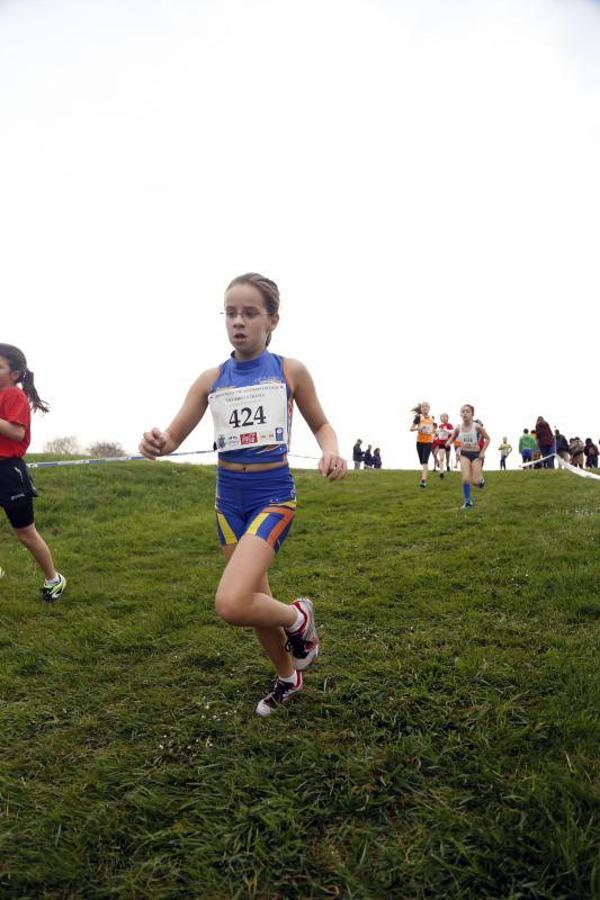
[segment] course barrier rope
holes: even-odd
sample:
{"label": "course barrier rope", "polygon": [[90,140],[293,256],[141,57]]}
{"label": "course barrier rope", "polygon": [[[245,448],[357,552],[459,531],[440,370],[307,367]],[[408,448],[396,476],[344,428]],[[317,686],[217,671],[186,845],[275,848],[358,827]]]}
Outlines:
{"label": "course barrier rope", "polygon": [[[90,458],[84,458],[73,460],[50,461],[33,463],[28,463],[28,467],[32,469],[41,468],[59,467],[85,465],[143,460],[148,458],[140,454],[135,455],[130,455],[114,457]],[[159,457],[159,459],[168,459],[174,457],[207,454],[211,454],[216,451],[211,450],[186,451],[176,452]]]}
{"label": "course barrier rope", "polygon": [[[75,460],[67,460],[36,462],[27,464],[30,469],[62,467],[85,465],[89,465],[132,461],[147,460],[147,458],[141,454],[112,457],[90,458],[83,458]],[[182,451],[166,454],[156,459],[168,459],[176,457],[211,454],[217,453],[212,449],[206,450]],[[322,457],[310,456],[306,456],[298,454],[287,454],[291,457],[301,459],[306,459],[315,461],[319,461]]]}
{"label": "course barrier rope", "polygon": [[548,459],[555,458],[559,468],[563,469],[583,478],[596,480],[600,480],[600,475],[591,472],[572,465],[564,460],[556,453],[553,453],[536,460],[522,464],[521,468],[527,468],[541,463]]}

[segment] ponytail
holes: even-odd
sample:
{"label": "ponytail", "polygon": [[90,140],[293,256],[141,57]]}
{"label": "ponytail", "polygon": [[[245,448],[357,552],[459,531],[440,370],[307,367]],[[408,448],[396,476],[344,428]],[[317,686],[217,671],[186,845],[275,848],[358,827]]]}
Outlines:
{"label": "ponytail", "polygon": [[23,390],[27,397],[30,407],[35,411],[48,412],[49,408],[48,404],[41,400],[34,383],[34,373],[28,369],[26,359],[22,351],[12,345],[0,343],[0,356],[4,358],[8,361],[11,372],[19,371],[19,376],[16,380],[16,384],[21,383]]}
{"label": "ponytail", "polygon": [[40,398],[34,383],[34,373],[26,367],[20,379],[25,393],[27,395],[31,408],[35,411],[40,411],[44,413],[49,412],[49,405]]}

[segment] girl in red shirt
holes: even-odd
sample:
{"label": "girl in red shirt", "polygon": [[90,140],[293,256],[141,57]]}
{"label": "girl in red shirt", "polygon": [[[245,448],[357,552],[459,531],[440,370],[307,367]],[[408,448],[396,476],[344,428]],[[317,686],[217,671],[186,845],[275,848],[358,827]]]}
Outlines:
{"label": "girl in red shirt", "polygon": [[0,505],[4,510],[18,540],[27,548],[46,576],[41,595],[45,601],[52,602],[61,596],[66,586],[66,578],[56,571],[49,548],[38,532],[34,524],[33,501],[36,492],[23,459],[30,442],[30,423],[31,409],[46,412],[49,408],[40,398],[35,387],[33,373],[28,368],[24,354],[15,346],[0,343]]}

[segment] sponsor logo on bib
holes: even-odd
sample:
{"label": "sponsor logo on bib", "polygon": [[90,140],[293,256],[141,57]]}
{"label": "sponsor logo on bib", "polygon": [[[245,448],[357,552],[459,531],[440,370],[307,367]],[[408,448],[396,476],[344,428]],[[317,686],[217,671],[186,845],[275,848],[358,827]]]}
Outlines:
{"label": "sponsor logo on bib", "polygon": [[256,431],[251,433],[247,433],[240,436],[241,445],[256,444],[258,441],[258,437]]}

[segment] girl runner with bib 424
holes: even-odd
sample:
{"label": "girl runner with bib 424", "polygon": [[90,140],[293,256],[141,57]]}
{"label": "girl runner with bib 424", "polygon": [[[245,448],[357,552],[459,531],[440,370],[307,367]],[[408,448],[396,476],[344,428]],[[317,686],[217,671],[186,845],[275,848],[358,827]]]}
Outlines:
{"label": "girl runner with bib 424", "polygon": [[267,573],[291,526],[296,506],[295,486],[287,461],[293,404],[296,403],[322,450],[319,471],[332,482],[346,475],[346,462],[339,454],[337,438],[322,409],[311,376],[303,363],[271,353],[267,348],[279,318],[279,292],[276,283],[258,274],[251,273],[237,277],[229,284],[225,296],[226,333],[234,349],[223,365],[206,370],[192,385],[179,412],[164,432],[157,428],[144,433],[139,450],[150,459],[173,452],[194,429],[210,406],[218,455],[216,498],[217,533],[227,562],[215,596],[216,613],[230,625],[252,627],[277,673],[273,690],[259,701],[256,712],[265,717],[302,689],[302,672],[317,659],[319,644],[312,601],[302,597],[287,605],[272,597]]}

